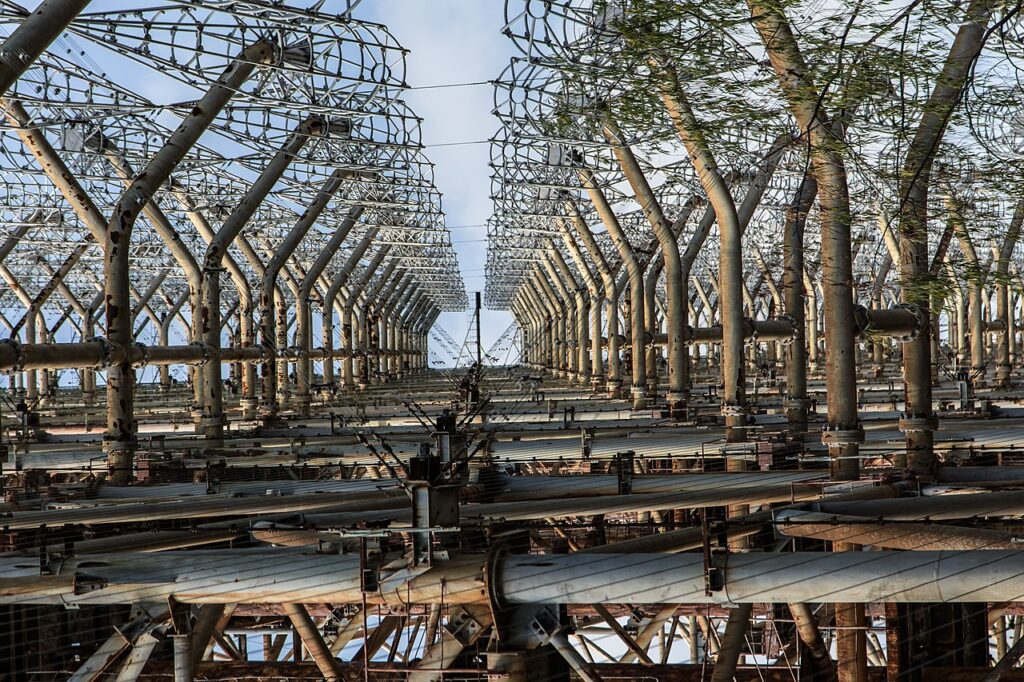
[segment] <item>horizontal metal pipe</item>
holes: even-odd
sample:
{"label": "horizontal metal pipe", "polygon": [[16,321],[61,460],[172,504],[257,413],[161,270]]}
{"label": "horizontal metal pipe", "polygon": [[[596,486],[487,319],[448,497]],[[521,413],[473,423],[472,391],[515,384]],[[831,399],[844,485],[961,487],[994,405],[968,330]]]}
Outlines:
{"label": "horizontal metal pipe", "polygon": [[908,304],[902,304],[896,307],[888,309],[872,309],[859,305],[854,308],[854,327],[858,336],[883,337],[895,337],[905,341],[913,340],[921,333],[924,318],[916,307]]}
{"label": "horizontal metal pipe", "polygon": [[1024,539],[1016,538],[1010,533],[985,529],[905,522],[875,522],[871,519],[792,510],[785,510],[777,514],[775,528],[781,534],[789,537],[812,538],[829,541],[904,550],[1011,550],[1024,549]]}
{"label": "horizontal metal pipe", "polygon": [[946,552],[820,552],[731,554],[722,558],[723,590],[707,594],[703,554],[551,555],[529,557],[511,556],[499,566],[497,575],[503,599],[510,604],[559,603],[699,604],[821,602],[867,603],[872,602],[956,602],[1017,601],[1024,595],[1024,586],[1018,577],[1024,572],[1024,552],[990,551]]}
{"label": "horizontal metal pipe", "polygon": [[1024,551],[738,553],[720,557],[714,568],[721,572],[722,589],[708,593],[704,554],[604,554],[465,556],[436,564],[413,575],[403,561],[382,568],[379,589],[363,593],[359,557],[277,549],[97,555],[67,558],[51,567],[58,577],[75,575],[76,592],[54,593],[67,588],[40,578],[38,560],[0,558],[0,603],[97,605],[165,601],[171,597],[179,603],[360,603],[404,605],[411,603],[488,604],[493,596],[500,604],[715,604],[819,602],[869,603],[874,602],[924,603],[1009,602],[1024,599]]}
{"label": "horizontal metal pipe", "polygon": [[[769,320],[756,320],[745,318],[743,327],[744,339],[764,342],[791,341],[795,336],[797,331],[793,320],[786,318],[780,318]],[[722,343],[722,328],[719,324],[711,327],[689,327],[687,343]]]}
{"label": "horizontal metal pipe", "polygon": [[[463,520],[481,519],[491,521],[523,521],[562,517],[647,512],[668,509],[683,509],[728,505],[803,501],[817,499],[821,494],[820,486],[783,484],[758,488],[740,488],[732,490],[711,490],[642,494],[614,495],[560,499],[535,500],[460,505],[459,514]],[[317,513],[305,515],[306,522],[314,524],[319,528],[346,527],[370,520],[411,521],[411,513],[406,507],[375,512]]]}
{"label": "horizontal metal pipe", "polygon": [[823,501],[814,505],[815,510],[825,513],[865,517],[877,520],[902,521],[918,521],[929,520],[936,521],[995,516],[1013,516],[1024,515],[1024,497],[1017,492],[994,492],[990,493],[948,495],[868,501],[833,502]]}
{"label": "horizontal metal pipe", "polygon": [[219,495],[211,499],[185,499],[180,501],[109,505],[74,509],[14,512],[0,519],[0,527],[11,529],[35,528],[42,525],[55,526],[67,524],[81,524],[92,525],[118,523],[138,523],[174,519],[255,515],[330,509],[363,511],[408,504],[406,496],[388,498],[378,491],[370,491],[363,494],[353,492],[235,498]]}
{"label": "horizontal metal pipe", "polygon": [[[137,366],[152,366],[182,364],[204,364],[212,354],[211,349],[202,343],[174,346],[151,346],[136,344],[127,349],[104,340],[75,343],[22,344],[10,339],[0,342],[0,370],[100,368],[127,361]],[[220,351],[221,360],[225,362],[259,362],[275,354],[273,350],[260,346],[226,348]],[[276,352],[277,357],[290,359],[304,357],[317,359],[331,357],[348,357],[352,354],[346,349],[333,350],[317,349],[307,351],[291,348]],[[391,350],[382,354],[392,354]]]}

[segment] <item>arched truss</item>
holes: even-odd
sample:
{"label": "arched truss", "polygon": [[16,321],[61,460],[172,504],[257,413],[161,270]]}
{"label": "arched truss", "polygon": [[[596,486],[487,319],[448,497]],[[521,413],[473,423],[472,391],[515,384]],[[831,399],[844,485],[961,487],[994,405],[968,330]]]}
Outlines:
{"label": "arched truss", "polygon": [[[199,98],[248,44],[264,39],[274,46],[273,64],[261,66],[172,173],[173,188],[183,190],[215,231],[274,153],[303,121],[314,115],[325,120],[324,133],[307,143],[240,235],[265,261],[335,170],[344,173],[344,182],[285,268],[299,274],[312,263],[353,206],[364,207],[360,220],[330,262],[321,279],[326,282],[345,264],[355,243],[373,227],[378,245],[389,244],[391,256],[403,259],[418,285],[441,310],[460,310],[467,302],[430,162],[424,155],[418,117],[402,100],[406,52],[384,26],[358,20],[353,12],[359,1],[347,0],[339,13],[325,14],[316,2],[280,4],[257,0],[242,2],[180,2],[169,5],[83,13],[6,95],[24,105],[34,127],[55,148],[101,212],[108,216],[124,187],[107,158],[112,148],[134,171],[144,167]],[[22,234],[3,264],[29,295],[35,297],[72,251],[84,251],[64,279],[67,291],[87,307],[102,286],[102,250],[9,126],[4,132],[0,163],[0,240]],[[159,290],[149,298],[148,309],[158,316],[172,312],[187,289],[184,273],[143,216],[131,239],[132,286],[141,294],[156,277],[162,278]],[[154,199],[195,258],[201,260],[207,244],[167,185]],[[229,251],[256,292],[259,274],[237,242]],[[15,320],[25,308],[10,289],[0,300],[0,309]],[[52,321],[68,306],[62,292],[49,297],[43,314]],[[0,2],[0,22],[18,23],[25,18],[19,6]],[[157,103],[140,93],[165,90],[169,97]]]}
{"label": "arched truss", "polygon": [[[679,216],[688,201],[705,199],[685,153],[658,98],[647,65],[627,43],[618,21],[634,8],[628,0],[507,0],[504,33],[520,52],[495,82],[494,111],[502,126],[492,139],[494,215],[489,224],[488,305],[508,307],[541,253],[559,240],[558,222],[566,217],[563,196],[575,196],[594,232],[603,231],[584,199],[576,169],[589,167],[626,225],[636,226],[637,246],[650,241],[649,226],[631,219],[637,208],[599,130],[608,115],[615,117],[622,138],[636,151],[669,218]],[[745,21],[711,27],[701,15],[678,9],[655,16],[666,60],[684,71],[699,114],[705,118],[722,172],[728,176],[737,205],[742,201],[773,141],[792,127],[770,79],[749,79],[761,45]],[[993,177],[992,169],[1018,163],[1024,149],[1020,103],[1019,20],[1002,32],[1001,47],[978,66],[964,118],[952,124],[937,168],[959,192],[961,205],[982,243],[996,245],[1014,212],[1018,191]],[[884,71],[857,75],[872,80],[872,94],[853,106],[847,134],[849,185],[853,204],[854,268],[859,293],[867,297],[887,253],[883,231],[896,229],[885,208],[893,206],[900,175],[897,159],[908,141],[900,137],[898,116],[917,117],[930,76],[919,83],[913,72],[898,84]],[[796,138],[784,152],[746,232],[776,278],[781,277],[781,246],[786,207],[792,202],[807,169],[806,151]],[[707,280],[717,276],[717,246],[714,233],[696,261],[693,276]],[[817,276],[820,242],[814,208],[805,237],[806,265],[812,278]],[[749,248],[744,255],[745,279],[750,282],[764,276]],[[947,220],[947,207],[939,192],[930,197],[937,223]],[[704,211],[692,211],[679,236],[683,246]],[[897,267],[882,284],[895,296]],[[943,232],[937,228],[929,236],[933,254]],[[896,86],[903,89],[902,109],[894,104]],[[883,51],[893,46],[871,44],[870,49]],[[952,261],[959,263],[959,249],[952,248]],[[922,35],[935,28],[921,24]],[[615,262],[614,248],[605,257]],[[655,13],[665,8],[652,2]]]}

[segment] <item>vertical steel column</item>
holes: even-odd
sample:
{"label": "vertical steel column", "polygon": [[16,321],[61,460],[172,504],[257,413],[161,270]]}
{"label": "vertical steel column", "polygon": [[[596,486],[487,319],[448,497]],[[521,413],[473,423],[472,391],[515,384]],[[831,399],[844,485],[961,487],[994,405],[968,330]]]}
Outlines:
{"label": "vertical steel column", "polygon": [[[158,333],[158,341],[161,346],[169,346],[169,334],[170,326],[181,307],[190,299],[190,292],[186,291],[172,306],[170,310],[166,312],[160,322]],[[159,387],[162,392],[168,392],[171,386],[170,371],[170,365],[160,365],[159,370]]]}
{"label": "vertical steel column", "polygon": [[423,344],[423,340],[420,336],[422,332],[420,326],[425,316],[432,310],[433,304],[431,300],[428,296],[424,296],[410,315],[409,322],[410,336],[412,340],[411,349],[414,351],[411,356],[412,357],[411,370],[416,371],[422,369],[427,363],[427,359],[425,355],[420,354]]}
{"label": "vertical steel column", "polygon": [[429,333],[442,311],[439,307],[434,306],[430,314],[426,316],[421,324],[421,332],[420,357],[422,358],[420,366],[421,370],[427,368],[428,344]]}
{"label": "vertical steel column", "polygon": [[[329,356],[334,344],[334,307],[341,289],[348,283],[352,273],[376,236],[379,228],[371,225],[357,244],[344,265],[334,277],[324,296],[322,307],[322,315],[323,347]],[[340,312],[340,321],[343,327],[342,336],[350,355],[342,358],[343,368],[351,363],[353,347],[349,339],[350,321],[350,312],[342,308]],[[324,382],[334,384],[334,359],[326,358],[324,366]],[[343,387],[351,387],[351,370],[343,373]]]}
{"label": "vertical steel column", "polygon": [[[254,304],[247,277],[231,254],[225,254],[222,262],[229,275],[238,295],[239,333],[239,346],[250,347],[255,344],[255,335],[253,317]],[[185,212],[187,217],[208,247],[213,241],[216,234],[203,213],[199,211],[196,204],[186,190],[172,179],[168,184],[170,192]],[[241,365],[241,396],[240,403],[243,419],[253,419],[256,415],[256,393],[255,389],[256,365],[248,362]],[[191,326],[193,338],[199,341],[202,337],[200,320],[202,307],[201,284],[200,295],[191,311],[192,322]],[[197,393],[196,404],[199,412],[196,417],[197,423],[201,420],[203,412],[199,406],[205,398],[206,393],[203,389],[203,371],[197,367],[194,373],[194,388]]]}
{"label": "vertical steel column", "polygon": [[[610,399],[619,398],[621,394],[621,364],[619,354],[619,328],[617,310],[619,305],[620,291],[613,273],[601,249],[573,199],[567,196],[566,201],[566,208],[571,224],[582,241],[597,269],[603,284],[607,311],[607,351],[608,355],[606,385]],[[597,318],[594,322],[593,368],[595,381],[599,381],[602,373],[601,341],[602,337],[600,320],[601,316],[601,306],[596,304],[594,313]]]}
{"label": "vertical steel column", "polygon": [[[261,280],[260,297],[260,343],[270,351],[262,362],[262,418],[270,423],[278,418],[280,406],[277,396],[277,356],[283,349],[277,346],[277,326],[280,321],[274,301],[278,274],[340,188],[347,174],[337,168],[320,189],[312,201],[279,245],[267,264]],[[302,308],[304,304],[297,297],[296,308]]]}
{"label": "vertical steel column", "polygon": [[744,323],[742,305],[742,230],[733,198],[719,170],[699,125],[673,71],[664,68],[666,79],[662,91],[662,99],[677,132],[686,149],[703,188],[715,212],[720,234],[719,273],[719,315],[723,333],[721,372],[724,386],[722,411],[725,419],[727,441],[734,442],[745,440],[746,434],[747,407],[745,394],[744,337]]}
{"label": "vertical steel column", "polygon": [[204,280],[201,320],[204,339],[211,354],[210,359],[203,365],[204,389],[207,393],[201,426],[209,447],[219,447],[223,441],[224,420],[221,369],[220,278],[224,256],[231,245],[289,165],[297,156],[311,136],[320,134],[324,123],[318,118],[311,118],[302,122],[280,150],[273,157],[233,211],[223,223],[208,246],[203,262]]}
{"label": "vertical steel column", "polygon": [[996,3],[985,1],[969,2],[942,69],[922,109],[922,117],[906,152],[900,174],[899,213],[902,301],[919,307],[923,320],[924,333],[902,345],[905,394],[905,413],[899,427],[905,432],[908,465],[917,472],[929,472],[935,466],[934,435],[937,423],[933,408],[931,370],[931,314],[926,283],[929,276],[928,251],[928,200],[933,164],[953,111],[959,104],[970,73],[988,35],[987,26],[996,10]]}
{"label": "vertical steel column", "polygon": [[1024,222],[1024,198],[1017,202],[1010,224],[997,253],[995,273],[996,299],[996,317],[1006,323],[1006,331],[998,337],[996,349],[996,385],[1001,388],[1008,388],[1011,383],[1011,358],[1015,337],[1015,325],[1013,308],[1010,304],[1009,273],[1009,265]]}
{"label": "vertical steel column", "polygon": [[415,316],[420,305],[428,299],[424,291],[416,287],[412,297],[405,305],[401,315],[401,323],[403,330],[403,341],[402,370],[403,376],[414,370],[414,361],[416,360],[414,339],[411,326],[411,321]]}
{"label": "vertical steel column", "polygon": [[[970,341],[970,370],[971,376],[978,386],[984,385],[985,358],[983,318],[982,269],[959,202],[947,190],[944,197],[945,203],[954,232],[959,242],[968,270],[963,277],[967,280],[968,298],[968,305],[966,318]],[[954,276],[953,283],[959,282],[961,278]],[[959,331],[964,331],[964,326],[960,324]],[[966,334],[961,333],[961,337],[966,338]]]}
{"label": "vertical steel column", "polygon": [[[582,319],[577,321],[579,343],[577,364],[579,369],[578,377],[581,384],[588,385],[593,381],[595,386],[600,385],[602,379],[601,330],[601,314],[602,294],[596,278],[591,271],[565,220],[557,219],[560,234],[583,281],[583,286],[578,288],[578,308]],[[559,260],[564,263],[559,252]],[[585,298],[588,292],[590,299]]]}
{"label": "vertical steel column", "polygon": [[[557,324],[560,341],[557,357],[559,371],[560,375],[566,378],[571,378],[573,374],[571,366],[570,358],[574,356],[574,344],[570,342],[570,332],[573,328],[572,321],[575,317],[574,311],[570,312],[570,298],[567,290],[554,267],[543,252],[540,257],[540,262],[542,270],[538,270],[538,275],[544,284],[544,289],[555,304],[558,311]],[[554,290],[548,280],[549,276],[554,284]],[[546,271],[548,277],[544,276]]]}
{"label": "vertical steel column", "polygon": [[[190,293],[190,308],[194,322],[190,325],[191,341],[199,341],[198,334],[199,325],[195,323],[200,305],[202,282],[202,272],[190,249],[181,240],[180,234],[164,213],[156,200],[150,200],[142,210],[152,226],[184,273]],[[97,131],[98,138],[93,146],[98,147],[97,151],[101,151],[119,178],[130,188],[135,173],[116,144]],[[200,382],[196,381],[194,388],[194,410],[200,411],[199,405],[204,396]],[[162,373],[170,368],[161,368]],[[195,376],[200,376],[200,372],[196,371]],[[84,146],[89,147],[88,140]]]}
{"label": "vertical steel column", "polygon": [[[365,210],[362,206],[354,206],[349,212],[305,275],[298,291],[295,332],[295,345],[303,352],[297,364],[296,379],[297,380],[295,409],[297,416],[304,417],[309,416],[311,401],[311,392],[312,360],[308,354],[312,349],[312,333],[311,296],[318,279]],[[333,371],[333,359],[329,356],[324,358],[324,381],[328,382],[326,369],[329,365]],[[333,320],[333,313],[325,302],[324,318]],[[325,351],[333,350],[325,345]]]}
{"label": "vertical steel column", "polygon": [[409,331],[406,320],[408,311],[411,311],[423,294],[419,284],[414,281],[396,307],[395,312],[395,323],[399,330],[399,347],[400,353],[397,358],[398,366],[397,370],[399,378],[403,377],[407,369],[408,351],[410,347]]}
{"label": "vertical steel column", "polygon": [[645,384],[646,378],[644,308],[643,304],[644,290],[643,274],[633,249],[627,237],[591,170],[587,169],[579,169],[579,176],[602,223],[608,231],[619,253],[629,278],[631,302],[629,307],[631,338],[632,380],[631,390],[633,409],[642,409],[647,405]]}
{"label": "vertical steel column", "polygon": [[386,352],[381,359],[379,370],[389,378],[398,373],[398,353],[400,342],[400,326],[398,320],[393,316],[396,306],[405,299],[406,292],[414,290],[413,283],[414,277],[411,273],[407,273],[400,283],[387,298],[386,302],[381,312],[382,338],[386,339]]}
{"label": "vertical steel column", "polygon": [[807,393],[807,366],[805,297],[804,282],[804,234],[806,219],[817,193],[817,183],[811,174],[806,173],[791,203],[786,207],[783,250],[784,265],[783,280],[786,314],[793,319],[796,335],[787,348],[786,371],[786,392],[784,403],[788,423],[798,434],[806,431],[810,403]]}
{"label": "vertical steel column", "polygon": [[535,337],[538,349],[538,363],[543,370],[550,371],[552,364],[552,342],[550,314],[546,305],[542,300],[537,290],[535,281],[531,278],[526,280],[522,289],[528,309],[534,315],[536,328]]}
{"label": "vertical steel column", "polygon": [[192,634],[171,634],[173,654],[173,682],[192,682],[194,678],[192,664]]}
{"label": "vertical steel column", "polygon": [[589,385],[589,357],[588,353],[589,341],[589,300],[587,286],[578,281],[552,239],[549,243],[548,254],[560,274],[572,287],[573,299],[573,306],[575,313],[574,331],[572,336],[574,345],[570,352],[569,367],[575,379],[582,385]]}
{"label": "vertical steel column", "polygon": [[[129,313],[130,239],[133,227],[141,211],[228,102],[260,64],[270,63],[277,55],[273,45],[263,40],[246,48],[239,59],[231,63],[120,197],[111,214],[104,241],[105,310],[109,341],[117,347],[128,348],[132,342],[132,328]],[[134,416],[134,378],[130,357],[107,369],[107,432],[104,443],[113,482],[122,482],[132,479],[136,431]]]}
{"label": "vertical steel column", "polygon": [[[685,362],[686,314],[682,278],[683,274],[678,243],[670,222],[665,215],[631,148],[623,143],[621,132],[611,124],[603,127],[603,134],[645,215],[652,227],[661,249],[665,273],[667,310],[666,319],[668,375],[668,387],[667,400],[671,417],[678,419],[685,415],[687,394]],[[655,385],[658,371],[655,366]]]}
{"label": "vertical steel column", "polygon": [[[390,249],[390,245],[384,245],[378,249],[360,278],[349,285],[345,296],[341,318],[343,326],[343,335],[347,340],[346,346],[350,356],[343,358],[343,385],[348,388],[355,387],[354,374],[356,357],[360,352],[357,342],[357,335],[358,329],[353,326],[353,319],[358,323],[359,319],[355,312],[356,304],[359,295],[370,281],[373,275],[380,266]],[[364,240],[374,238],[368,233]],[[377,233],[374,229],[373,236]]]}
{"label": "vertical steel column", "polygon": [[555,376],[561,376],[559,361],[559,352],[561,344],[561,332],[565,330],[559,326],[561,315],[557,298],[549,287],[545,287],[541,282],[547,283],[539,269],[535,269],[532,281],[533,285],[531,292],[541,309],[545,323],[546,353],[548,370]]}
{"label": "vertical steel column", "polygon": [[[360,320],[361,353],[358,358],[358,375],[360,379],[360,388],[364,388],[375,382],[376,372],[370,370],[377,366],[378,356],[377,350],[374,346],[373,336],[377,336],[377,317],[384,287],[390,283],[395,275],[399,262],[399,258],[391,258],[380,276],[370,289],[363,292],[363,304],[361,312],[357,305],[355,309]],[[370,283],[368,278],[365,283]],[[375,340],[379,343],[379,337]]]}

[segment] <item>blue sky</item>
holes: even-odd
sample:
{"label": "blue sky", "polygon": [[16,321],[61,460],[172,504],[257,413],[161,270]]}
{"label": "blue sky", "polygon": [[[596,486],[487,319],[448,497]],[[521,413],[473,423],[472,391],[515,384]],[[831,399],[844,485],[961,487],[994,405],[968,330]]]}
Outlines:
{"label": "blue sky", "polygon": [[[423,137],[428,157],[436,164],[435,181],[443,196],[443,205],[470,299],[475,291],[483,291],[486,250],[486,220],[491,215],[489,145],[476,143],[488,139],[498,128],[498,120],[492,116],[493,90],[490,84],[450,88],[410,90],[405,99],[423,120]],[[397,40],[411,52],[407,61],[408,82],[411,87],[482,82],[498,77],[514,53],[514,45],[500,33],[504,23],[504,0],[363,0],[354,15],[388,25]],[[484,312],[482,330],[485,351],[513,320],[507,312]],[[444,313],[438,321],[460,344],[467,330],[468,313]]]}

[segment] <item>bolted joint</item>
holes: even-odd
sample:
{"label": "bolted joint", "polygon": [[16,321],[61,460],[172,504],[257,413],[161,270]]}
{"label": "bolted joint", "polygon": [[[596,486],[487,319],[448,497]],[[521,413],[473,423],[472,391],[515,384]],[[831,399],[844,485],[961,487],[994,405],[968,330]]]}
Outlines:
{"label": "bolted joint", "polygon": [[148,364],[150,359],[150,351],[148,346],[140,342],[135,342],[133,345],[133,352],[130,358],[133,367],[140,367]]}
{"label": "bolted joint", "polygon": [[934,431],[938,430],[938,419],[933,415],[924,416],[912,415],[904,413],[899,420],[899,430],[904,433]]}
{"label": "bolted joint", "polygon": [[193,341],[188,345],[198,348],[200,352],[200,365],[206,365],[211,359],[210,347],[206,343],[199,341]]}
{"label": "bolted joint", "polygon": [[25,362],[25,355],[21,344],[17,339],[11,338],[1,340],[0,342],[12,348],[16,358],[14,364],[9,368],[14,371],[20,371],[23,369]]}
{"label": "bolted joint", "polygon": [[854,428],[848,428],[843,425],[835,425],[827,424],[822,427],[821,436],[821,442],[827,446],[835,446],[859,444],[864,442],[865,438],[863,427],[859,424]]}
{"label": "bolted joint", "polygon": [[467,610],[463,607],[455,607],[450,614],[448,622],[444,626],[447,632],[461,644],[467,646],[477,639],[484,627],[480,622],[473,618]]}
{"label": "bolted joint", "polygon": [[95,336],[87,339],[88,343],[96,343],[101,346],[103,353],[103,357],[100,366],[105,368],[113,366],[117,361],[117,347],[107,339],[101,336]]}

